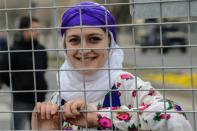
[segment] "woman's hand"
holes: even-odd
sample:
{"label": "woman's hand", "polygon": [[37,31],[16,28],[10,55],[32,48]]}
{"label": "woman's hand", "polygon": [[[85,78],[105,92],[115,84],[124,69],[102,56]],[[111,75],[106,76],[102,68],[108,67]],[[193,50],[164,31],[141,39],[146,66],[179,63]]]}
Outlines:
{"label": "woman's hand", "polygon": [[[63,112],[63,114],[65,121],[66,121],[74,125],[82,127],[86,127],[87,124],[87,127],[95,127],[99,126],[97,124],[97,116],[96,112],[91,112],[94,111],[93,107],[89,104],[85,105],[86,103],[82,99],[79,99],[75,100],[69,101],[64,104],[64,106],[62,106],[64,114]],[[87,112],[81,112],[85,110],[85,106],[87,106]]]}
{"label": "woman's hand", "polygon": [[43,102],[43,103],[38,102],[35,107],[34,110],[34,112],[32,114],[32,120],[31,122],[32,130],[59,130],[60,128],[60,113],[57,112],[58,108],[58,105],[50,103]]}

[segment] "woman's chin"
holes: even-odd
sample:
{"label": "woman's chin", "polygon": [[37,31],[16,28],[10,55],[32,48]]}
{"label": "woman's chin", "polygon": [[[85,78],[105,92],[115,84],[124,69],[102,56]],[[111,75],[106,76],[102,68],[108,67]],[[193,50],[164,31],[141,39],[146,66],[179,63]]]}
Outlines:
{"label": "woman's chin", "polygon": [[86,75],[90,76],[88,75],[92,75],[98,71],[96,70],[84,70],[86,69],[80,71],[79,70],[80,74],[87,76]]}

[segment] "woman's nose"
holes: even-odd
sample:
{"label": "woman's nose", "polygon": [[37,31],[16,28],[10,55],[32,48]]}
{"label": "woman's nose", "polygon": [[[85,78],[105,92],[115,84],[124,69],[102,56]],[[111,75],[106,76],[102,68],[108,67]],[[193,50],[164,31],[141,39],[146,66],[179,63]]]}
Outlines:
{"label": "woman's nose", "polygon": [[87,42],[84,41],[83,44],[82,42],[79,50],[79,53],[84,54],[91,52],[91,50],[87,43]]}
{"label": "woman's nose", "polygon": [[84,55],[91,52],[91,49],[85,48],[81,48],[80,50],[79,48],[79,53],[82,55]]}

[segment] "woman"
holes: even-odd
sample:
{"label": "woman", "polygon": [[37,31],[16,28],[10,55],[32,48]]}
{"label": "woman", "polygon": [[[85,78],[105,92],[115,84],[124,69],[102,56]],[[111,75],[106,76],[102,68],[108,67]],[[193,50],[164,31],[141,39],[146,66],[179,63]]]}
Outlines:
{"label": "woman", "polygon": [[[32,118],[32,129],[65,129],[63,130],[71,129],[73,130],[86,128],[103,129],[136,130],[154,130],[165,131],[167,130],[174,131],[178,130],[183,131],[188,131],[193,130],[183,114],[176,112],[181,111],[181,107],[175,103],[169,100],[164,100],[162,96],[147,82],[145,82],[129,73],[121,70],[123,59],[123,53],[116,43],[115,23],[114,18],[108,10],[94,2],[82,2],[65,11],[62,18],[61,30],[66,57],[65,61],[58,76],[58,81],[60,85],[61,93],[55,93],[51,98],[50,102],[37,103],[35,110],[39,114],[33,113]],[[91,26],[91,28],[86,27],[84,26]],[[169,111],[175,112],[170,114]]]}

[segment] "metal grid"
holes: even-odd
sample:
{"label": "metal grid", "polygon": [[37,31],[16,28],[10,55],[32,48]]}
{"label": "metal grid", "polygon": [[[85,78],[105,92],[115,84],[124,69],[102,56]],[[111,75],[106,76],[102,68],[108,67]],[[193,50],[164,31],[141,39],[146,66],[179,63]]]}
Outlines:
{"label": "metal grid", "polygon": [[[130,36],[127,35],[128,41],[121,41],[122,34],[119,37],[119,43],[124,42],[121,47],[126,53],[125,60],[126,66],[122,69],[131,71],[136,77],[144,73],[150,72],[161,72],[162,76],[162,82],[159,86],[162,88],[155,88],[163,94],[165,99],[168,92],[178,92],[178,95],[182,95],[182,92],[189,92],[188,95],[192,98],[185,98],[191,102],[191,107],[187,110],[183,111],[191,117],[190,120],[193,127],[196,131],[196,100],[195,102],[196,89],[194,86],[195,79],[193,79],[193,75],[196,71],[197,66],[195,57],[196,53],[194,53],[197,47],[197,45],[191,39],[193,34],[191,27],[197,23],[195,20],[196,15],[195,10],[196,1],[189,0],[164,0],[160,0],[138,1],[134,0],[119,2],[112,2],[105,0],[98,2],[110,9],[120,6],[127,6],[131,10],[127,13],[131,15],[130,22],[126,23],[118,23],[114,26],[120,29],[130,28]],[[59,72],[63,57],[62,52],[69,49],[63,49],[61,44],[62,44],[61,38],[59,38],[59,28],[58,21],[60,16],[58,15],[63,9],[71,7],[65,4],[60,6],[57,1],[53,0],[49,1],[47,6],[43,6],[33,7],[32,3],[37,1],[28,0],[28,6],[26,7],[14,8],[8,7],[8,1],[3,0],[3,8],[0,9],[0,13],[5,16],[5,23],[4,28],[1,28],[0,31],[6,33],[6,38],[9,43],[13,32],[20,31],[24,29],[12,28],[9,27],[9,12],[16,11],[25,11],[29,16],[32,21],[33,12],[39,10],[51,10],[52,21],[53,20],[49,27],[36,28],[37,30],[41,30],[47,32],[51,31],[50,35],[53,37],[52,43],[59,43],[47,48],[46,50],[31,50],[33,58],[33,70],[11,70],[10,52],[29,52],[25,50],[15,51],[10,51],[10,46],[8,43],[8,51],[1,51],[1,53],[8,53],[9,65],[9,70],[0,72],[9,72],[10,76],[10,90],[1,90],[0,94],[10,94],[20,92],[35,92],[36,95],[38,91],[39,92],[43,92],[40,90],[36,90],[36,86],[33,91],[12,91],[12,87],[11,78],[12,72],[34,72],[34,84],[36,84],[35,76],[35,72],[44,71],[53,74],[54,77],[54,72]],[[188,41],[186,45],[167,45],[167,46],[163,44],[163,34],[162,27],[166,25],[186,25],[187,29],[186,34]],[[167,82],[165,79],[165,75],[167,70],[173,70],[171,71],[177,70],[181,71],[188,70],[190,77],[190,82],[191,86],[187,89],[181,88],[174,88],[168,87]],[[169,64],[164,60],[168,58],[166,57],[163,49],[167,47],[170,48],[176,48],[185,47],[189,50],[187,54],[189,59],[188,65],[181,66],[177,65],[174,66]],[[139,28],[145,28],[153,25],[159,27],[159,39],[160,37],[159,45],[155,46],[142,46],[138,45],[138,37],[142,37],[138,34]],[[138,63],[140,58],[144,56],[139,54],[139,50],[144,49],[160,49],[159,58],[160,64],[156,65],[150,65],[142,64]],[[49,68],[45,70],[35,70],[34,53],[38,51],[39,52],[46,51],[51,54],[49,55],[51,59]],[[187,4],[188,8],[182,11],[186,14],[180,16],[180,13],[175,11],[174,14],[171,12],[165,12],[164,4],[169,3],[177,4],[182,2],[184,6]],[[146,10],[143,13],[142,7],[146,7],[146,5],[154,6],[154,4],[158,4],[159,13],[154,15],[150,15],[154,12],[149,11],[149,14],[145,14]],[[163,22],[164,18],[168,17],[169,13],[171,17],[179,18],[179,17],[183,18],[183,21],[175,22]],[[138,19],[144,19],[146,18],[155,18],[159,21],[155,23],[138,23]],[[15,111],[12,109],[8,111],[1,111],[0,109],[0,114],[9,114],[23,112],[27,112],[31,113],[33,111]],[[51,88],[47,91],[49,94],[53,92],[61,92],[58,86],[57,88]],[[11,108],[13,104],[12,97],[11,100]],[[109,27],[108,23],[103,27]],[[76,70],[66,70],[64,71],[78,71]],[[130,62],[131,54],[133,59]],[[112,69],[108,68],[106,70],[110,71]],[[85,89],[85,81],[84,84],[84,90],[89,91]],[[4,127],[0,127],[0,130],[4,129]],[[31,28],[28,30],[35,30],[35,29]],[[111,88],[110,82],[109,78],[109,85]],[[137,115],[140,111],[136,111]],[[149,59],[154,62],[154,59]],[[33,38],[32,40],[32,47],[33,45]],[[85,48],[81,49],[85,51]],[[128,89],[123,91],[129,91]],[[35,102],[37,99],[35,96]],[[11,122],[13,119],[11,116]],[[86,92],[83,93],[86,95]],[[114,50],[117,48],[113,48]],[[167,112],[166,110],[163,112]],[[138,89],[135,90],[139,91]]]}

